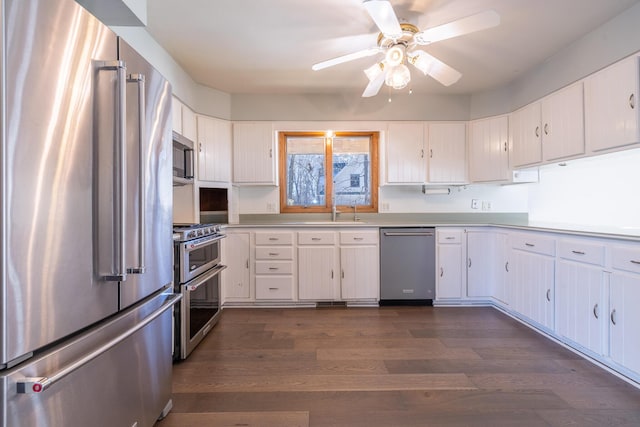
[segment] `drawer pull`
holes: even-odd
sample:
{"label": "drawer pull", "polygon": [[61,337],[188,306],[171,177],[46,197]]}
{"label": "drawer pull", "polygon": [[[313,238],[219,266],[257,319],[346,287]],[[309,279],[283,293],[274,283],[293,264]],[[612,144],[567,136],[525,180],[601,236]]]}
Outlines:
{"label": "drawer pull", "polygon": [[354,237],[353,240],[356,241],[361,241],[365,239],[362,237]]}
{"label": "drawer pull", "polygon": [[276,271],[280,269],[277,267],[269,267],[270,272],[271,271]]}
{"label": "drawer pull", "polygon": [[312,237],[311,240],[314,241],[319,241],[322,239],[317,237]]}
{"label": "drawer pull", "polygon": [[610,315],[610,319],[612,324],[614,325],[618,324],[617,323],[615,319],[616,319],[616,309],[613,309]]}
{"label": "drawer pull", "polygon": [[279,254],[280,253],[275,253],[271,252],[267,254],[270,256],[278,256]]}
{"label": "drawer pull", "polygon": [[581,251],[572,250],[572,254],[573,253],[577,255],[585,255],[585,252]]}
{"label": "drawer pull", "polygon": [[525,246],[530,247],[535,247],[535,244],[527,243],[525,243]]}
{"label": "drawer pull", "polygon": [[448,236],[447,238],[446,236],[446,240],[453,240],[456,238],[452,236]]}
{"label": "drawer pull", "polygon": [[593,314],[596,319],[599,319],[599,305],[596,303],[593,308]]}
{"label": "drawer pull", "polygon": [[271,241],[277,241],[280,239],[276,237],[269,237],[268,240]]}
{"label": "drawer pull", "polygon": [[630,260],[631,263],[638,265],[640,265],[640,261],[636,260]]}
{"label": "drawer pull", "polygon": [[269,287],[268,290],[272,291],[279,290],[279,288],[277,287]]}
{"label": "drawer pull", "polygon": [[550,296],[551,289],[548,289],[546,293],[546,297],[547,301],[551,302],[549,301],[551,301]]}

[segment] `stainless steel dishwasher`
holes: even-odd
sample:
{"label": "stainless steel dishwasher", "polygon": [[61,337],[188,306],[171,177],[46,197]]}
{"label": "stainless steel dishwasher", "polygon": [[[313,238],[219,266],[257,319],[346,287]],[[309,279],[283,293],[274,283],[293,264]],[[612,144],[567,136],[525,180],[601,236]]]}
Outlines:
{"label": "stainless steel dishwasher", "polygon": [[435,295],[435,229],[424,227],[380,228],[380,305],[431,305]]}

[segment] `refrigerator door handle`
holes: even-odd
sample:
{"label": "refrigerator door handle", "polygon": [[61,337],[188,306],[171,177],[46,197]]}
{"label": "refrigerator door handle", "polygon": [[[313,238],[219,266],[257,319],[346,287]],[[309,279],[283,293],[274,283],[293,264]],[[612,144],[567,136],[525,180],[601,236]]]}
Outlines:
{"label": "refrigerator door handle", "polygon": [[145,189],[146,177],[145,161],[146,131],[145,77],[144,74],[130,74],[127,79],[127,83],[136,83],[138,87],[138,144],[139,150],[138,157],[139,161],[138,168],[138,234],[138,265],[127,269],[127,274],[141,274],[145,273],[145,240],[146,236],[145,232],[146,228],[145,219],[146,205]]}
{"label": "refrigerator door handle", "polygon": [[125,189],[126,181],[125,154],[126,132],[126,82],[126,65],[124,61],[114,60],[112,61],[96,61],[98,71],[116,71],[116,104],[114,157],[115,161],[113,178],[114,188],[113,213],[114,222],[113,269],[109,274],[104,275],[103,279],[107,281],[126,281],[125,252],[125,226],[124,222],[126,213],[125,208]]}
{"label": "refrigerator door handle", "polygon": [[[37,394],[43,392],[67,376],[101,355],[107,352],[152,322],[181,299],[183,295],[177,294],[171,294],[161,306],[139,323],[96,349],[62,368],[50,376],[36,377],[26,377],[17,382],[17,393],[22,394]],[[166,294],[161,295],[166,296]]]}

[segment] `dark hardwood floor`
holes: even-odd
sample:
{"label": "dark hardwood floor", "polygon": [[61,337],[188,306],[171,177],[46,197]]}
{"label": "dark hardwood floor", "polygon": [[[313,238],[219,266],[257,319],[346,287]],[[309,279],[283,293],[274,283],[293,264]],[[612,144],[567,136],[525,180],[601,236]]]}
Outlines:
{"label": "dark hardwood floor", "polygon": [[516,426],[640,426],[640,390],[492,308],[385,307],[377,308],[277,309],[226,309],[219,323],[187,360],[174,365],[174,409],[155,427],[251,426]]}

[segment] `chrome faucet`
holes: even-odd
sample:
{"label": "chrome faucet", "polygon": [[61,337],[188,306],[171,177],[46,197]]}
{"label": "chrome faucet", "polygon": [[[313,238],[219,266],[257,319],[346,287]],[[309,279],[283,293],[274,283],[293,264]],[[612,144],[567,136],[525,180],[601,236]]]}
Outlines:
{"label": "chrome faucet", "polygon": [[332,207],[332,220],[334,223],[337,219],[337,215],[341,213],[341,212],[337,210],[337,208],[334,203],[334,205]]}
{"label": "chrome faucet", "polygon": [[353,220],[355,222],[360,220],[360,219],[357,215],[357,207],[354,203],[354,205],[352,205],[354,211],[354,215]]}

